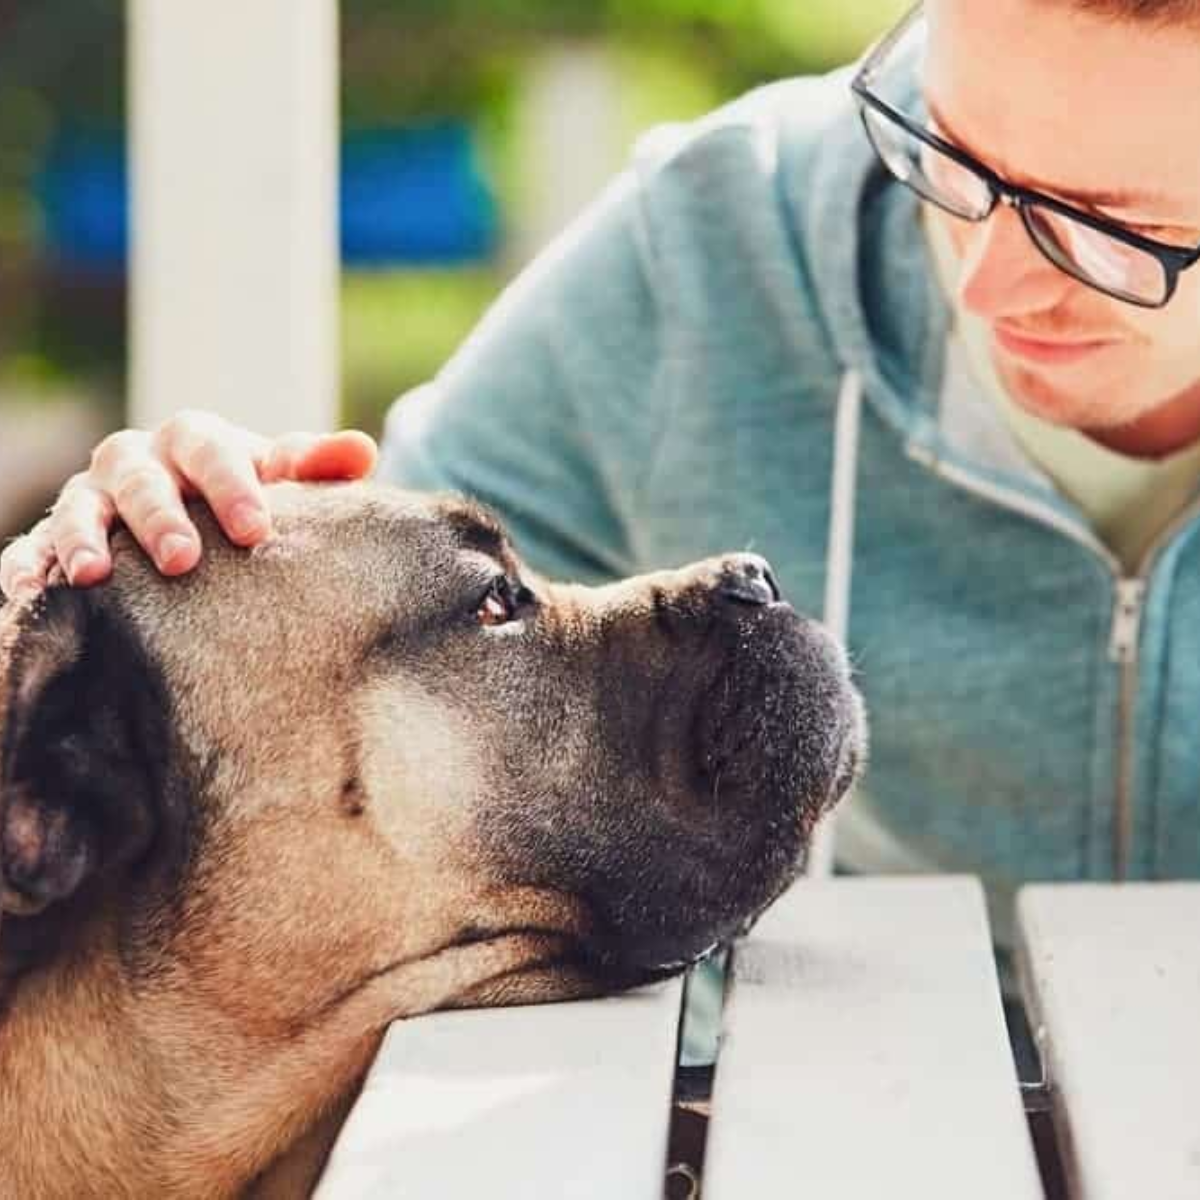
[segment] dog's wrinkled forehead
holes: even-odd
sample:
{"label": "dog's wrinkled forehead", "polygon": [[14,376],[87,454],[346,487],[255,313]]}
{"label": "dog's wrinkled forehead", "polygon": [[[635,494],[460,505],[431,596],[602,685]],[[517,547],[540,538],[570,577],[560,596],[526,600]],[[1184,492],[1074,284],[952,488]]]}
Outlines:
{"label": "dog's wrinkled forehead", "polygon": [[208,511],[194,507],[192,515],[200,527],[206,550],[199,569],[185,580],[161,580],[131,542],[117,548],[114,584],[128,610],[153,641],[180,644],[190,638],[247,636],[253,628],[278,637],[295,650],[312,621],[335,622],[340,637],[330,639],[327,626],[312,632],[310,651],[346,649],[375,634],[380,621],[434,611],[476,574],[481,578],[512,557],[502,530],[489,513],[457,497],[423,495],[369,484],[305,486],[282,484],[268,488],[274,527],[272,539],[249,552],[232,546],[220,535]]}
{"label": "dog's wrinkled forehead", "polygon": [[113,589],[120,606],[178,690],[196,697],[197,707],[212,710],[212,696],[222,697],[224,727],[251,722],[261,727],[269,706],[283,721],[338,706],[335,696],[361,676],[365,656],[394,629],[423,629],[434,639],[448,616],[512,558],[500,529],[489,515],[460,498],[419,494],[368,484],[305,486],[288,484],[268,488],[274,523],[273,538],[250,552],[233,546],[221,536],[208,512],[196,506],[191,513],[201,529],[205,551],[197,571],[180,579],[163,579],[126,535],[115,544]]}

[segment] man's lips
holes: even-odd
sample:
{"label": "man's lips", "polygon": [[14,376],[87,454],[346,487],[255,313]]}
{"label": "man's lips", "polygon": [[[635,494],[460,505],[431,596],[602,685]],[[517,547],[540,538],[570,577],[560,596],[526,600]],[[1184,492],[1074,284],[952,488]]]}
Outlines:
{"label": "man's lips", "polygon": [[1044,365],[1071,365],[1117,343],[1117,339],[1108,337],[1071,339],[1040,337],[1016,331],[1001,324],[995,324],[992,328],[994,338],[998,346],[1009,355]]}

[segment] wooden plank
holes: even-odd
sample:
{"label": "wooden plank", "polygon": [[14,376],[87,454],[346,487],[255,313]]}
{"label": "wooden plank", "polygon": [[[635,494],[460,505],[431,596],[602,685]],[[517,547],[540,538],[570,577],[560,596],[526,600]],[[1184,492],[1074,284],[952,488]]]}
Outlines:
{"label": "wooden plank", "polygon": [[746,941],[736,946],[715,1083],[704,1183],[704,1200],[743,1200],[747,1197],[826,1196],[846,1200],[918,1196],[925,1200],[1023,1200],[1043,1196],[1006,1035],[982,893],[974,879],[945,878],[802,880],[766,915]]}
{"label": "wooden plank", "polygon": [[612,998],[555,1005],[436,1014],[392,1025],[357,1103],[341,1133],[318,1191],[318,1200],[433,1200],[471,1197],[573,1200],[662,1200],[682,984],[677,980]]}
{"label": "wooden plank", "polygon": [[1034,1029],[1040,1028],[1064,1166],[1072,1195],[1090,1200],[1129,1200],[1132,1196],[1166,1200],[1193,1200],[1200,1195],[1200,883],[1036,886],[1023,889],[1018,898],[1022,982]]}
{"label": "wooden plank", "polygon": [[327,429],[336,422],[338,301],[337,188],[338,52],[336,0],[168,0],[131,0],[129,7],[133,247],[131,321],[131,416],[136,425],[154,425],[182,407],[206,408],[269,434],[297,428]]}

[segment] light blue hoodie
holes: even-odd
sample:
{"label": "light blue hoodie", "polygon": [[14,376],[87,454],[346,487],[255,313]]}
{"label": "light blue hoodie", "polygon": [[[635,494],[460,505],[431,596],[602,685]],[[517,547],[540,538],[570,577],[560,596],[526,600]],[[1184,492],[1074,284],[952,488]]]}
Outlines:
{"label": "light blue hoodie", "polygon": [[842,523],[852,582],[848,638],[872,716],[872,767],[839,824],[838,859],[850,871],[952,870],[979,873],[987,883],[1000,943],[1008,940],[1011,892],[1021,881],[1183,877],[1200,871],[1200,554],[1192,509],[1153,548],[1130,581],[1081,515],[1025,457],[958,356],[913,196],[876,165],[841,73],[773,85],[693,125],[659,130],[643,140],[626,175],[509,290],[435,381],[396,405],[388,421],[382,475],[399,483],[469,491],[502,513],[531,564],[553,575],[593,581],[750,546],[772,559],[786,594],[802,609],[823,610],[830,542],[836,411],[847,372],[859,379],[865,399],[855,449],[857,489]]}

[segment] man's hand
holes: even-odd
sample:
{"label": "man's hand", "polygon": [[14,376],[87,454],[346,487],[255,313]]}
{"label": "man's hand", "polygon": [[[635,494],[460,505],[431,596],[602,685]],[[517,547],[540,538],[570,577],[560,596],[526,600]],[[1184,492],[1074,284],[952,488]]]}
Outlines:
{"label": "man's hand", "polygon": [[183,499],[196,496],[206,500],[227,536],[236,544],[252,547],[270,534],[270,520],[262,485],[277,480],[313,481],[358,479],[373,471],[377,453],[373,439],[357,431],[322,435],[296,433],[273,440],[241,429],[211,414],[190,411],[177,414],[155,432],[125,430],[107,436],[93,452],[89,469],[69,479],[47,517],[0,554],[0,590],[11,599],[43,589],[49,570],[58,562],[72,585],[87,586],[106,579],[112,568],[107,536],[116,519],[121,519],[164,574],[177,575],[193,569],[202,551],[198,532],[187,515]]}

